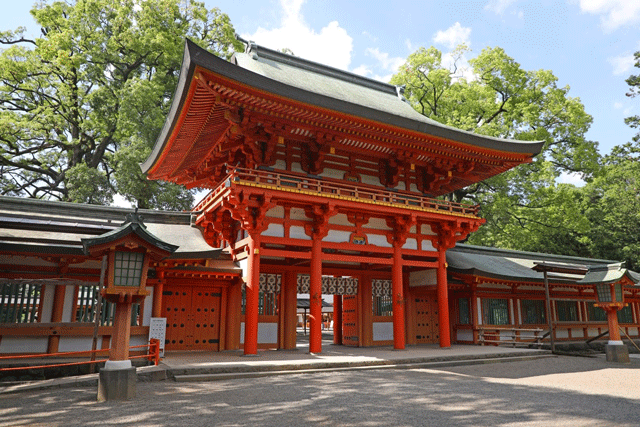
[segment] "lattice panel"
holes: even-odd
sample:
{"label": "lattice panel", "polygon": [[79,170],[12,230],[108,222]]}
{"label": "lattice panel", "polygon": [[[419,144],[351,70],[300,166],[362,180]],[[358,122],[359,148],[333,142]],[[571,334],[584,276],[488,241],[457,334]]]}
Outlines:
{"label": "lattice panel", "polygon": [[[358,279],[353,277],[334,277],[324,276],[322,279],[322,294],[329,295],[356,295],[358,291]],[[303,294],[309,294],[310,280],[310,276],[301,274],[297,276],[297,292]]]}

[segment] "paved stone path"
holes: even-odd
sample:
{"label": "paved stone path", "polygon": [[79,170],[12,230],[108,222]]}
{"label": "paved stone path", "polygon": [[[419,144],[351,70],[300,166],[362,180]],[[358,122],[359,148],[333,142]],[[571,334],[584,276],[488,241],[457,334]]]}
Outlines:
{"label": "paved stone path", "polygon": [[640,419],[640,359],[634,358],[629,365],[610,364],[601,358],[564,357],[537,360],[435,369],[383,370],[299,374],[262,378],[194,383],[156,382],[138,383],[137,397],[134,401],[95,403],[96,387],[40,390],[0,395],[0,425],[90,426],[95,425],[181,426],[348,426],[639,426]]}

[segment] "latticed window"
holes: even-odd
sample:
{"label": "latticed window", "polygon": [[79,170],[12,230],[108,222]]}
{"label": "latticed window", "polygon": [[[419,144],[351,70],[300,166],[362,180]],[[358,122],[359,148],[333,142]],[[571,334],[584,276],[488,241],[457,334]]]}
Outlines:
{"label": "latticed window", "polygon": [[458,319],[459,324],[464,325],[470,324],[470,306],[468,298],[458,298],[458,308],[459,312]]}
{"label": "latticed window", "polygon": [[374,296],[372,303],[372,312],[374,316],[393,316],[392,309],[392,295],[383,295],[381,296]]}
{"label": "latticed window", "polygon": [[40,312],[39,314],[41,291],[42,285],[25,283],[26,284],[8,284],[0,285],[0,323],[34,323],[39,321]]}
{"label": "latticed window", "polygon": [[578,322],[578,314],[577,301],[556,301],[556,305],[557,317],[558,321],[573,322]]}
{"label": "latticed window", "polygon": [[[88,322],[93,323],[95,320],[95,314],[94,310],[97,310],[97,305],[98,287],[86,285],[78,286],[75,319],[76,322]],[[100,326],[112,326],[114,321],[115,313],[115,304],[103,300],[100,318]],[[139,323],[140,303],[132,304],[132,314],[131,325],[136,327]]]}
{"label": "latticed window", "polygon": [[617,312],[618,320],[619,323],[633,323],[633,316],[632,312],[631,305],[627,305],[627,306],[623,308]]}
{"label": "latticed window", "polygon": [[509,325],[509,316],[508,299],[482,299],[483,319],[484,324],[493,325]]}
{"label": "latticed window", "polygon": [[542,300],[521,300],[522,320],[523,324],[543,324],[546,322],[545,311],[545,302]]}
{"label": "latticed window", "polygon": [[[258,315],[277,315],[278,301],[278,293],[271,293],[259,292],[258,311]],[[242,293],[242,300],[241,313],[246,315],[246,290],[247,289],[243,288]]]}
{"label": "latticed window", "polygon": [[594,321],[603,322],[607,321],[607,315],[605,311],[601,308],[595,307],[593,302],[587,302],[587,306],[588,318],[589,321]]}
{"label": "latticed window", "polygon": [[114,279],[114,286],[123,286],[140,287],[142,269],[143,267],[144,253],[136,252],[115,252]]}

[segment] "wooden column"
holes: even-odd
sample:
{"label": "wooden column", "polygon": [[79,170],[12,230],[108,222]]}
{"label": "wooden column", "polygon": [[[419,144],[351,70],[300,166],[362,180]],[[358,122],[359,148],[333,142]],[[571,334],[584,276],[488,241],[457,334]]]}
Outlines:
{"label": "wooden column", "polygon": [[152,317],[162,317],[162,303],[163,291],[165,280],[165,270],[158,270],[158,278],[154,287],[153,298]]}
{"label": "wooden column", "polygon": [[248,274],[246,286],[245,326],[244,347],[244,355],[257,355],[258,320],[259,300],[260,257],[259,252],[260,243],[258,234],[252,234],[249,239],[248,249],[249,253],[248,258]]}
{"label": "wooden column", "polygon": [[237,282],[229,287],[227,293],[227,317],[225,325],[226,329],[226,339],[225,350],[236,350],[240,348],[241,298],[242,300],[241,289],[241,283]]}
{"label": "wooden column", "polygon": [[609,342],[613,341],[618,342],[622,342],[620,332],[618,320],[617,316],[618,308],[616,307],[609,307],[607,310],[606,308],[609,331]]}
{"label": "wooden column", "polygon": [[403,266],[402,261],[402,246],[403,242],[395,240],[393,247],[392,286],[393,316],[393,320],[394,350],[405,349],[405,319],[403,277],[402,270]]}
{"label": "wooden column", "polygon": [[360,298],[359,320],[361,333],[360,336],[360,346],[365,347],[373,345],[373,319],[372,304],[373,300],[372,285],[372,277],[365,275],[361,277],[358,291]]}
{"label": "wooden column", "polygon": [[110,352],[109,360],[118,361],[127,360],[129,356],[129,348],[131,324],[132,302],[128,301],[129,302],[117,302],[116,307],[112,340],[112,344]]}
{"label": "wooden column", "polygon": [[284,326],[284,349],[295,349],[296,347],[297,306],[297,272],[285,272],[283,276],[282,284],[283,288],[282,290],[283,294],[285,311]]}
{"label": "wooden column", "polygon": [[[66,292],[66,286],[62,285],[56,285],[55,289],[53,301],[53,305],[51,319],[51,323],[58,323],[62,322],[62,317],[63,313],[65,296]],[[49,336],[47,349],[47,353],[57,353],[58,351],[60,336],[56,335],[51,335],[53,336]]]}
{"label": "wooden column", "polygon": [[342,326],[343,322],[342,313],[342,295],[334,295],[333,300],[333,343],[338,345],[342,345]]}
{"label": "wooden column", "polygon": [[438,310],[439,329],[440,341],[440,347],[451,347],[449,317],[448,291],[446,261],[446,249],[442,246],[439,250],[437,276],[437,288]]}
{"label": "wooden column", "polygon": [[321,353],[322,349],[322,332],[321,328],[322,316],[322,255],[321,238],[315,233],[312,238],[311,262],[310,269],[310,326],[309,353]]}

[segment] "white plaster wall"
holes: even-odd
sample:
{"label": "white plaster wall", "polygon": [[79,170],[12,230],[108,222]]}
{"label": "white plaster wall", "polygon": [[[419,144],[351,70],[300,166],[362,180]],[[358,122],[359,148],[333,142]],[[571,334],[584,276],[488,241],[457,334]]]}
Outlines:
{"label": "white plaster wall", "polygon": [[48,286],[44,286],[44,292],[40,295],[43,300],[42,312],[40,315],[40,323],[47,323],[51,322],[55,290],[55,286],[50,285]]}
{"label": "white plaster wall", "polygon": [[304,227],[298,226],[291,226],[289,230],[290,238],[305,240],[311,240],[311,239],[305,232]]}
{"label": "white plaster wall", "polygon": [[463,341],[472,342],[473,340],[473,330],[463,329],[461,330],[457,330],[456,333],[456,340],[459,341]]}
{"label": "white plaster wall", "polygon": [[[277,344],[278,340],[278,323],[259,323],[258,326],[258,337],[257,335],[258,344]],[[241,321],[240,332],[240,343],[244,345],[245,329],[245,323]]]}
{"label": "white plaster wall", "polygon": [[281,224],[270,223],[265,231],[260,234],[264,236],[279,237],[284,237],[284,226]]}
{"label": "white plaster wall", "polygon": [[0,353],[46,353],[48,345],[48,337],[19,337],[5,336],[0,342]]}
{"label": "white plaster wall", "polygon": [[[59,346],[58,348],[59,352],[63,352],[86,351],[91,350],[92,344],[92,337],[68,337],[60,337]],[[102,342],[100,335],[98,338],[98,343]]]}
{"label": "white plaster wall", "polygon": [[482,319],[482,307],[481,300],[478,298],[476,298],[477,312],[476,310],[477,316],[477,321],[478,325],[482,325],[483,324]]}
{"label": "white plaster wall", "polygon": [[242,272],[242,279],[245,283],[247,282],[248,272],[248,260],[246,257],[245,259],[238,261],[238,265]]}
{"label": "white plaster wall", "polygon": [[329,219],[329,223],[338,225],[349,226],[354,225],[349,222],[346,214],[336,214]]}
{"label": "white plaster wall", "polygon": [[572,328],[571,331],[571,336],[574,338],[581,338],[584,336],[583,329],[581,328]]}
{"label": "white plaster wall", "polygon": [[393,322],[375,322],[372,324],[373,334],[373,341],[384,341],[393,340]]}
{"label": "white plaster wall", "polygon": [[144,303],[144,309],[142,317],[142,326],[149,326],[152,313],[153,305],[153,297],[155,289],[153,288],[147,288],[150,290],[150,294],[145,298]]}
{"label": "white plaster wall", "polygon": [[556,337],[559,338],[567,338],[569,337],[567,329],[556,329]]}
{"label": "white plaster wall", "polygon": [[513,323],[515,318],[514,313],[513,300],[509,298],[508,302],[510,313],[510,322]]}
{"label": "white plaster wall", "polygon": [[286,170],[286,161],[284,160],[277,160],[274,165],[274,167],[275,169]]}
{"label": "white plaster wall", "polygon": [[511,331],[500,331],[500,338],[501,342],[503,340],[508,341],[513,340]]}
{"label": "white plaster wall", "polygon": [[434,235],[437,234],[433,232],[430,225],[426,224],[422,224],[421,227],[421,234],[426,235]]}
{"label": "white plaster wall", "polygon": [[378,176],[366,175],[361,174],[361,179],[362,183],[363,183],[371,185],[379,186],[381,185]]}
{"label": "white plaster wall", "polygon": [[71,322],[72,314],[73,303],[76,294],[75,287],[76,286],[70,285],[66,287],[63,310],[62,317],[62,322]]}
{"label": "white plaster wall", "polygon": [[[130,341],[130,346],[147,345],[148,343],[148,337],[137,335],[139,336],[131,336]],[[138,350],[147,350],[143,348],[139,349],[135,349]]]}
{"label": "white plaster wall", "polygon": [[391,228],[387,225],[385,220],[380,218],[371,218],[369,222],[366,226],[367,228],[371,228],[379,230],[391,230]]}
{"label": "white plaster wall", "polygon": [[398,184],[398,186],[396,188],[400,190],[406,190],[406,185],[404,181],[400,181]]}
{"label": "white plaster wall", "polygon": [[638,335],[639,329],[636,327],[629,327],[627,330],[629,331],[627,332],[629,335],[636,336]]}
{"label": "white plaster wall", "polygon": [[381,247],[392,247],[392,245],[388,243],[386,236],[375,234],[366,234],[368,243],[371,245],[373,245]]}
{"label": "white plaster wall", "polygon": [[403,246],[403,249],[416,250],[418,249],[417,242],[418,241],[414,238],[408,238]]}
{"label": "white plaster wall", "polygon": [[325,167],[322,173],[320,176],[324,177],[337,179],[342,180],[343,177],[345,173],[345,171],[328,168]]}
{"label": "white plaster wall", "polygon": [[598,335],[599,335],[599,330],[596,328],[588,328],[587,331],[587,335],[590,337],[594,337]]}
{"label": "white plaster wall", "polygon": [[416,184],[415,183],[411,183],[410,186],[410,191],[415,192],[419,192],[419,191]]}
{"label": "white plaster wall", "polygon": [[421,249],[421,250],[426,251],[435,251],[435,249],[433,246],[431,241],[429,240],[422,240]]}
{"label": "white plaster wall", "polygon": [[304,209],[298,208],[291,208],[290,211],[290,219],[294,220],[298,220],[309,221],[311,220],[306,216]]}
{"label": "white plaster wall", "polygon": [[296,172],[305,173],[301,166],[299,162],[295,162],[291,164],[291,170],[292,172]]}
{"label": "white plaster wall", "polygon": [[328,234],[321,241],[328,242],[341,243],[345,242],[349,242],[349,240],[351,233],[346,231],[334,230],[329,230]]}
{"label": "white plaster wall", "polygon": [[266,215],[267,217],[280,218],[284,218],[284,207],[280,206],[277,206],[267,211]]}

